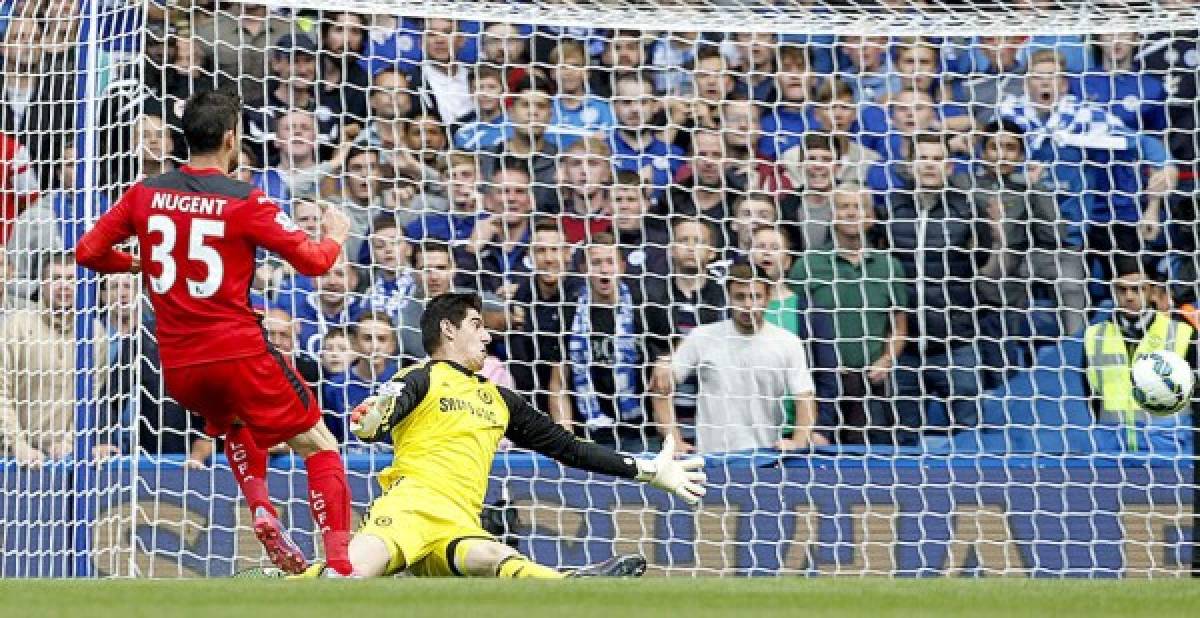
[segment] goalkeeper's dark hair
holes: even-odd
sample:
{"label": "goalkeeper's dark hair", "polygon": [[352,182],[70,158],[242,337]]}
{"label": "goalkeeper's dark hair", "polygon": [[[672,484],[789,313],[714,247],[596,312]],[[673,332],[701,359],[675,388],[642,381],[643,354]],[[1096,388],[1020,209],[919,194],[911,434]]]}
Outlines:
{"label": "goalkeeper's dark hair", "polygon": [[213,153],[219,149],[226,132],[232,130],[236,131],[241,120],[242,104],[241,98],[237,94],[220,90],[200,92],[192,96],[187,100],[182,118],[183,133],[191,156]]}
{"label": "goalkeeper's dark hair", "polygon": [[430,300],[421,316],[420,323],[422,342],[427,353],[432,354],[440,349],[442,343],[441,324],[444,320],[449,322],[457,327],[461,326],[469,311],[473,309],[482,315],[483,311],[482,299],[479,294],[471,292],[463,293],[449,292],[437,296]]}

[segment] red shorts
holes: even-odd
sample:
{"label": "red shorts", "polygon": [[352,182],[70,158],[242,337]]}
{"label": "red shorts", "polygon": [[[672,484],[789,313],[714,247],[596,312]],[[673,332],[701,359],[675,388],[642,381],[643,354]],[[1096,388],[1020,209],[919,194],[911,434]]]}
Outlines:
{"label": "red shorts", "polygon": [[180,405],[205,419],[205,434],[215,437],[225,434],[236,421],[248,427],[258,447],[267,448],[288,440],[314,427],[322,418],[316,398],[305,382],[300,378],[291,362],[273,350],[256,356],[175,368],[164,368],[163,377],[167,391]]}

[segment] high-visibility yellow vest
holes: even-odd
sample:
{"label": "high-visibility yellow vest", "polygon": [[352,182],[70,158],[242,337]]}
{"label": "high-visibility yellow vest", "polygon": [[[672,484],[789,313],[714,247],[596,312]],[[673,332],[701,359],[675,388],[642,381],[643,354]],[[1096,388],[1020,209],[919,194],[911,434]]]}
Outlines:
{"label": "high-visibility yellow vest", "polygon": [[1139,407],[1134,398],[1131,377],[1132,360],[1142,354],[1160,350],[1171,350],[1185,358],[1194,332],[1192,325],[1170,318],[1167,313],[1159,312],[1131,356],[1123,336],[1117,324],[1112,320],[1090,326],[1086,329],[1084,337],[1084,348],[1088,365],[1087,376],[1093,392],[1102,402],[1101,421],[1125,423],[1130,450],[1137,450],[1135,429],[1137,420],[1148,421],[1150,415]]}

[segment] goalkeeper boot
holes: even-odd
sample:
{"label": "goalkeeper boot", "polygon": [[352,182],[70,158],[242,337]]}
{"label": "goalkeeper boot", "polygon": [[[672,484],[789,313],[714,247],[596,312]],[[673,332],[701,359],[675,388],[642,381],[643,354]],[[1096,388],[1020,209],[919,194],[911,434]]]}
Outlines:
{"label": "goalkeeper boot", "polygon": [[600,563],[583,567],[569,574],[568,577],[640,577],[646,572],[647,564],[645,557],[640,554],[628,554],[616,556]]}
{"label": "goalkeeper boot", "polygon": [[255,511],[254,522],[253,526],[255,535],[264,547],[271,562],[284,572],[290,574],[299,574],[304,572],[309,565],[302,551],[291,539],[278,519],[263,507],[258,507]]}

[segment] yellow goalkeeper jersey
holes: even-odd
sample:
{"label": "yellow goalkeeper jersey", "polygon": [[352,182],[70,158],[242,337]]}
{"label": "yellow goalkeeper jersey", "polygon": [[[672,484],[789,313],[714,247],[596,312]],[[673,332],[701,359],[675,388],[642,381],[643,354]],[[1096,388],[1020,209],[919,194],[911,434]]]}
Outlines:
{"label": "yellow goalkeeper jersey", "polygon": [[364,439],[377,440],[390,433],[394,449],[394,462],[380,473],[379,481],[385,492],[401,479],[409,480],[443,495],[474,518],[481,511],[492,463],[501,437],[506,436],[517,446],[534,450],[571,466],[626,478],[635,478],[638,469],[633,458],[592,443],[580,440],[539,412],[513,391],[495,384],[451,361],[427,361],[402,371],[381,387],[378,396],[384,419],[375,435]]}

